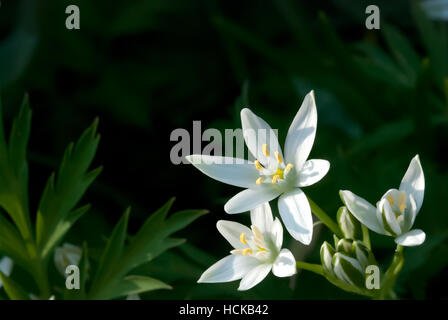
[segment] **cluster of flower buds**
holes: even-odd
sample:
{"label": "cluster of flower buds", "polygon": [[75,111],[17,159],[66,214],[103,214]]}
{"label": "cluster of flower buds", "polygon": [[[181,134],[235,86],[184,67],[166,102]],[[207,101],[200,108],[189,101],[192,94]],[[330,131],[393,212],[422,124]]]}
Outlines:
{"label": "cluster of flower buds", "polygon": [[364,288],[366,275],[365,271],[367,266],[372,264],[376,264],[372,253],[364,243],[360,239],[362,236],[362,230],[360,224],[345,207],[340,207],[337,217],[339,226],[344,236],[342,240],[334,235],[334,247],[326,241],[322,244],[320,252],[322,266],[327,277],[342,282],[346,285],[358,288]]}

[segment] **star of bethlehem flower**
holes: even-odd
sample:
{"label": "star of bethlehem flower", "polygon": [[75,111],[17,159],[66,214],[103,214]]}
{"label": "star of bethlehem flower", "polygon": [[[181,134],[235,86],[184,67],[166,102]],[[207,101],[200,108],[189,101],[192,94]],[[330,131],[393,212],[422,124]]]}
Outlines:
{"label": "star of bethlehem flower", "polygon": [[80,261],[82,253],[82,249],[79,247],[68,243],[64,243],[61,247],[56,247],[54,254],[54,259],[55,265],[58,271],[64,276],[66,275],[65,273],[67,266],[72,265],[78,265]]}
{"label": "star of bethlehem flower", "polygon": [[289,249],[282,249],[283,235],[283,228],[278,218],[273,219],[271,209],[268,202],[250,211],[250,215],[252,224],[250,228],[236,222],[221,220],[217,222],[217,229],[226,240],[231,244],[234,249],[230,251],[231,254],[217,262],[205,271],[197,282],[202,283],[211,283],[228,282],[242,279],[239,286],[238,291],[247,290],[253,287],[263,280],[269,273],[272,269],[273,274],[278,277],[286,277],[291,276],[296,273],[296,261]]}
{"label": "star of bethlehem flower", "polygon": [[306,96],[288,131],[285,143],[285,154],[283,155],[275,131],[262,119],[246,108],[241,111],[242,130],[246,144],[250,152],[256,160],[254,162],[235,158],[201,155],[189,155],[186,159],[207,175],[219,181],[246,189],[237,194],[226,203],[224,208],[227,213],[239,213],[251,210],[264,203],[279,197],[278,204],[279,213],[286,228],[293,238],[305,244],[309,244],[312,238],[313,222],[310,206],[307,198],[301,188],[314,184],[323,178],[328,172],[330,165],[327,160],[307,160],[315,139],[317,123],[317,112],[313,90]]}
{"label": "star of bethlehem flower", "polygon": [[424,196],[425,183],[423,171],[418,154],[411,161],[409,166],[401,182],[399,189],[389,189],[376,204],[376,208],[371,204],[362,198],[354,194],[350,191],[340,191],[341,198],[351,213],[362,223],[371,230],[378,233],[395,237],[395,242],[400,245],[405,246],[416,246],[422,244],[425,240],[426,235],[421,229],[411,229],[422,204]]}

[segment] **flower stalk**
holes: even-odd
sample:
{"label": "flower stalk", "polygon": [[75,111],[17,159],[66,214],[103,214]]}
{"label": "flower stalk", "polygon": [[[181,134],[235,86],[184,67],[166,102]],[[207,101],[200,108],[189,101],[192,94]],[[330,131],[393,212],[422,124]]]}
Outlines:
{"label": "flower stalk", "polygon": [[308,201],[310,205],[311,210],[319,219],[323,223],[335,234],[339,237],[343,237],[343,236],[339,227],[334,220],[329,217],[328,214],[326,214],[324,210],[319,207],[308,195],[307,197]]}

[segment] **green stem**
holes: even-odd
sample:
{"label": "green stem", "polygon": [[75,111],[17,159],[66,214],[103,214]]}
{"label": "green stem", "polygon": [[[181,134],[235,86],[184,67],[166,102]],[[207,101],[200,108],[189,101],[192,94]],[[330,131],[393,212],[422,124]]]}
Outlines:
{"label": "green stem", "polygon": [[307,196],[311,209],[312,212],[335,234],[340,238],[343,238],[343,235],[335,221],[328,216],[311,198]]}
{"label": "green stem", "polygon": [[399,274],[401,271],[404,264],[403,246],[397,245],[393,259],[391,264],[387,270],[384,275],[384,279],[382,283],[382,286],[380,290],[378,298],[381,299],[385,299],[390,297],[394,297],[395,295],[393,291],[393,287]]}
{"label": "green stem", "polygon": [[324,274],[324,272],[322,266],[318,264],[313,264],[301,261],[296,261],[296,264],[297,268],[307,270],[323,276]]}

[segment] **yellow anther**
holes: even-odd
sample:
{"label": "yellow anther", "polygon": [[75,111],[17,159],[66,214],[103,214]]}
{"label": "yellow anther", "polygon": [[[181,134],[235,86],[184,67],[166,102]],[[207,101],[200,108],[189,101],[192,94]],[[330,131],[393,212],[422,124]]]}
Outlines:
{"label": "yellow anther", "polygon": [[273,176],[272,179],[272,184],[276,184],[278,180],[280,177],[281,176],[277,174]]}
{"label": "yellow anther", "polygon": [[245,233],[244,232],[240,234],[240,242],[244,244],[247,244],[245,237]]}
{"label": "yellow anther", "polygon": [[245,256],[250,255],[253,253],[252,249],[248,248],[244,248],[246,249],[243,249],[241,254]]}
{"label": "yellow anther", "polygon": [[283,161],[282,157],[278,151],[274,151],[276,152],[274,153],[276,158],[278,162],[278,163],[282,163]]}
{"label": "yellow anther", "polygon": [[288,163],[284,171],[287,172],[293,168],[293,164],[289,163],[289,165]]}
{"label": "yellow anther", "polygon": [[263,169],[263,167],[259,161],[257,160],[255,160],[254,164],[257,170],[259,170],[259,171]]}
{"label": "yellow anther", "polygon": [[270,153],[269,153],[267,144],[263,144],[262,147],[262,151],[265,156],[269,156]]}
{"label": "yellow anther", "polygon": [[394,205],[395,201],[393,197],[391,196],[393,195],[389,195],[388,194],[387,199],[391,205]]}
{"label": "yellow anther", "polygon": [[259,247],[257,251],[260,252],[267,252],[267,249],[266,249],[262,247],[260,247],[260,249]]}
{"label": "yellow anther", "polygon": [[262,177],[260,177],[256,180],[256,184],[259,185],[264,181],[264,178]]}
{"label": "yellow anther", "polygon": [[400,192],[398,202],[399,210],[403,213],[406,207],[406,193],[404,192]]}

